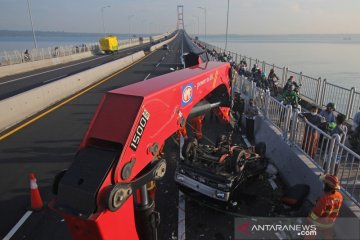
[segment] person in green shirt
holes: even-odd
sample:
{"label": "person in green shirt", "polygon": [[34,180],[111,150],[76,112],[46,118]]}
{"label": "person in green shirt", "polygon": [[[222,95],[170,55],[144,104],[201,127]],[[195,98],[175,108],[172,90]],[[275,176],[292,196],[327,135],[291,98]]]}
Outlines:
{"label": "person in green shirt", "polygon": [[299,101],[299,97],[297,93],[293,90],[295,90],[295,86],[291,86],[291,88],[284,92],[282,96],[282,101],[284,105],[292,105],[293,108],[298,108]]}

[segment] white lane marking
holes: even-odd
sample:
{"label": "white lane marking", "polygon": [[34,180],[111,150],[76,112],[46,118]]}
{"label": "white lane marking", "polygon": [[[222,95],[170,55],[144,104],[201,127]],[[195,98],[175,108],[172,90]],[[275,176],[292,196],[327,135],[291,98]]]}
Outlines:
{"label": "white lane marking", "polygon": [[22,225],[32,213],[32,211],[27,211],[19,221],[10,231],[3,239],[4,240],[10,240],[11,238]]}
{"label": "white lane marking", "polygon": [[161,61],[163,61],[165,58],[166,57],[162,57]]}
{"label": "white lane marking", "polygon": [[161,62],[157,63],[155,67],[157,68],[160,64],[160,63]]}
{"label": "white lane marking", "polygon": [[89,62],[102,58],[106,57],[108,55],[106,55],[96,58],[81,62],[75,64],[69,65],[55,69],[50,70],[34,74],[26,76],[11,80],[5,82],[1,82],[0,85],[1,85],[17,81],[27,78],[40,75],[51,72],[63,69],[74,66]]}
{"label": "white lane marking", "polygon": [[66,75],[62,75],[57,77],[44,81],[43,82],[43,83],[47,83],[52,81],[68,76]]}
{"label": "white lane marking", "polygon": [[178,240],[184,240],[186,239],[185,232],[185,200],[184,195],[180,190],[179,192],[179,198],[178,215]]}
{"label": "white lane marking", "polygon": [[[74,64],[65,66],[55,69],[50,70],[43,72],[38,73],[26,76],[15,79],[10,80],[5,82],[1,82],[0,85],[2,85],[13,82],[21,80],[27,78],[31,77],[36,76],[47,73],[59,70],[74,66],[89,62],[102,58],[109,56],[110,55],[105,55],[96,58],[84,61]],[[133,47],[124,49],[118,52],[119,53],[135,48],[140,46],[135,46]]]}
{"label": "white lane marking", "polygon": [[146,79],[152,74],[150,73],[149,73],[144,80],[148,80]]}

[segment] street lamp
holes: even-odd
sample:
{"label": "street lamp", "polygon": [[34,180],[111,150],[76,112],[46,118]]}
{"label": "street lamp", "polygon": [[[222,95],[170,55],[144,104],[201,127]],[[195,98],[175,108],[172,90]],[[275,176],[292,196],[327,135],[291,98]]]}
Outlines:
{"label": "street lamp", "polygon": [[228,32],[228,27],[229,13],[229,1],[231,0],[228,0],[227,12],[227,16],[226,31],[226,37],[225,46],[224,50],[226,51],[227,50],[227,46]]}
{"label": "street lamp", "polygon": [[30,1],[28,0],[27,0],[28,10],[31,24],[33,36],[33,39],[35,48],[37,48],[37,43],[35,33],[33,22],[32,17],[30,5]]}
{"label": "street lamp", "polygon": [[207,18],[206,7],[197,7],[200,9],[204,11],[205,17],[205,42],[206,40],[207,35],[206,31],[207,27],[206,28],[207,23],[206,16]]}
{"label": "street lamp", "polygon": [[193,16],[193,18],[197,18],[197,34],[199,37],[199,16]]}
{"label": "street lamp", "polygon": [[104,36],[106,35],[105,25],[104,20],[104,10],[105,8],[109,8],[112,6],[108,5],[107,6],[103,6],[101,9],[102,24]]}
{"label": "street lamp", "polygon": [[131,43],[131,26],[130,21],[133,16],[134,18],[134,14],[132,14],[128,16],[129,31],[129,43]]}

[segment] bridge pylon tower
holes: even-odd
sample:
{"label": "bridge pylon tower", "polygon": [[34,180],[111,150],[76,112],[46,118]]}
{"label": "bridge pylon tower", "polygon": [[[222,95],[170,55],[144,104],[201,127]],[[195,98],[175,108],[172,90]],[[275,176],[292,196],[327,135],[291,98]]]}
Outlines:
{"label": "bridge pylon tower", "polygon": [[178,5],[177,8],[177,30],[182,29],[184,29],[184,20],[183,9],[183,5]]}

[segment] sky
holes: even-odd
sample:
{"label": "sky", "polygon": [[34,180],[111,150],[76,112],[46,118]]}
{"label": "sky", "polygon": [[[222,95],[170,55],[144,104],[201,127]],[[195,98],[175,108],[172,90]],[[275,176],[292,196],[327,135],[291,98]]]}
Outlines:
{"label": "sky", "polygon": [[[184,24],[188,33],[198,32],[198,18],[200,34],[204,34],[205,16],[204,11],[198,8],[199,6],[207,8],[207,34],[224,34],[226,24],[227,0],[30,0],[35,30],[98,33],[102,32],[101,8],[110,5],[110,7],[104,9],[104,20],[106,32],[117,33],[128,33],[130,28],[132,33],[157,33],[176,28],[177,16],[177,5],[184,5]],[[230,0],[229,25],[229,34],[235,34],[343,34],[360,33],[360,0]],[[0,30],[31,30],[27,5],[27,0],[0,0]]]}

